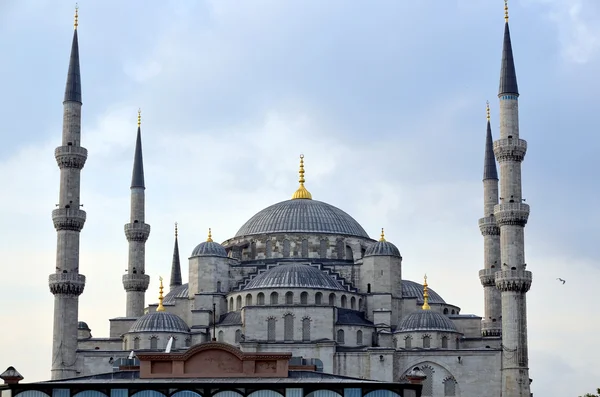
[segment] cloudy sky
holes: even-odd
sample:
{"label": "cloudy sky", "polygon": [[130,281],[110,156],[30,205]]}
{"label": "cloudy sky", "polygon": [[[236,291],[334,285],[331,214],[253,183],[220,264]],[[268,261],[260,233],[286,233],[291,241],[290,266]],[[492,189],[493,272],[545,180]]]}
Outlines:
{"label": "cloudy sky", "polygon": [[[138,106],[142,108],[148,222],[153,228],[147,244],[147,272],[152,278],[146,301],[156,301],[158,275],[169,276],[174,222],[179,222],[181,255],[186,258],[212,227],[216,241],[231,237],[244,222],[263,207],[289,198],[297,186],[297,155],[305,153],[307,186],[314,198],[336,205],[352,215],[375,238],[381,226],[403,254],[403,275],[419,282],[426,271],[432,288],[467,313],[483,314],[483,291],[477,275],[483,264],[483,241],[476,223],[482,215],[482,175],[486,99],[491,101],[494,134],[498,136],[497,97],[503,26],[503,2],[470,0],[373,1],[261,0],[152,1],[80,0],[79,35],[83,89],[82,145],[90,151],[83,173],[81,196],[88,218],[81,236],[81,271],[89,280],[80,301],[80,318],[89,324],[95,337],[108,336],[108,318],[125,315],[125,294],[120,280],[127,264],[127,243],[122,230],[129,217],[129,191]],[[600,146],[596,121],[600,40],[600,4],[595,0],[511,0],[511,29],[519,83],[521,137],[530,143],[523,169],[524,195],[532,211],[526,230],[526,258],[535,280],[527,299],[532,389],[538,396],[575,396],[600,386],[598,311],[600,271],[597,228],[600,221],[596,154]],[[12,364],[30,381],[49,379],[53,300],[46,283],[54,269],[56,236],[50,216],[58,197],[59,170],[52,155],[61,138],[62,103],[72,32],[73,1],[7,0],[0,2],[1,93],[0,195],[2,336],[0,340],[0,371]]]}

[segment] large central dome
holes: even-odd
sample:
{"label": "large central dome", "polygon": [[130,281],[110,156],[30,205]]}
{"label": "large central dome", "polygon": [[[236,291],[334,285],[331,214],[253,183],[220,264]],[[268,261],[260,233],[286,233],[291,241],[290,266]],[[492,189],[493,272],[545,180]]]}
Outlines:
{"label": "large central dome", "polygon": [[256,214],[239,229],[235,237],[251,235],[278,233],[321,233],[354,236],[369,238],[369,236],[356,220],[340,209],[323,202],[309,199],[292,199],[275,204],[264,209]]}

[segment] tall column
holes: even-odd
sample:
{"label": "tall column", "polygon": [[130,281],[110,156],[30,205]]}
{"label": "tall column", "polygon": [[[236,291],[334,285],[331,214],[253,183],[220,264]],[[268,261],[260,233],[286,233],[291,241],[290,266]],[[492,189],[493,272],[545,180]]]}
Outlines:
{"label": "tall column", "polygon": [[145,292],[148,287],[150,279],[145,273],[145,245],[150,233],[150,225],[145,223],[145,189],[142,152],[141,135],[141,113],[138,111],[138,126],[133,168],[131,190],[131,199],[130,222],[124,225],[124,229],[126,237],[129,243],[128,268],[128,274],[123,275],[123,283],[126,294],[126,317],[135,318],[143,316],[145,305]]}
{"label": "tall column", "polygon": [[77,28],[77,8],[75,14],[75,27],[72,44],[68,74],[64,99],[62,145],[55,149],[55,157],[60,170],[60,187],[57,208],[52,211],[52,218],[57,234],[57,249],[55,273],[49,275],[49,288],[54,297],[54,313],[51,379],[64,379],[76,376],[77,326],[78,322],[78,299],[85,287],[85,277],[79,273],[79,236],[86,219],[86,213],[80,209],[80,172],[87,158],[87,150],[80,146],[81,112],[82,105],[80,75]]}
{"label": "tall column", "polygon": [[508,21],[508,11],[505,5],[505,29],[499,94],[500,104],[500,139],[494,142],[494,153],[500,165],[500,204],[495,206],[494,213],[500,232],[501,256],[501,269],[496,274],[496,286],[501,291],[502,310],[502,397],[530,397],[530,385],[528,361],[526,294],[530,288],[532,280],[532,273],[526,270],[524,250],[524,228],[527,222],[530,209],[523,201],[521,182],[521,165],[527,149],[527,142],[519,138],[518,115],[518,99],[519,95],[513,57]]}
{"label": "tall column", "polygon": [[487,114],[487,127],[485,148],[483,181],[484,191],[484,217],[479,219],[479,226],[484,239],[484,268],[479,271],[480,280],[484,288],[484,298],[485,314],[482,323],[482,336],[500,336],[502,328],[501,323],[501,297],[495,282],[495,272],[499,270],[501,261],[500,240],[500,229],[496,223],[494,208],[498,203],[499,192],[498,187],[498,176],[494,154],[490,118],[489,103],[486,108]]}

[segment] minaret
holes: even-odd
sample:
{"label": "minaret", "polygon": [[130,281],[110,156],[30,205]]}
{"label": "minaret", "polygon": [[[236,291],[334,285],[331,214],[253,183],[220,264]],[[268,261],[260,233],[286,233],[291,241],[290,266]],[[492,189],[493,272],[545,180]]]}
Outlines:
{"label": "minaret", "polygon": [[54,297],[54,314],[51,376],[53,380],[76,377],[77,328],[78,322],[78,297],[84,291],[85,277],[79,273],[79,238],[86,219],[86,213],[80,209],[80,174],[87,158],[87,150],[80,146],[81,130],[81,112],[82,102],[77,29],[78,23],[78,11],[76,7],[75,12],[74,32],[63,106],[63,120],[62,145],[55,149],[55,157],[60,170],[60,181],[59,200],[56,209],[52,211],[52,218],[57,234],[57,249],[55,273],[49,275],[49,288]]}
{"label": "minaret", "polygon": [[170,291],[177,287],[182,285],[182,279],[180,262],[178,242],[178,226],[175,222],[175,239],[173,257],[171,272],[170,285]]}
{"label": "minaret", "polygon": [[123,283],[126,294],[126,317],[131,318],[141,317],[144,313],[145,301],[145,292],[148,287],[150,279],[145,273],[145,245],[150,233],[150,225],[145,223],[145,190],[141,136],[141,111],[138,111],[138,125],[131,188],[131,200],[130,223],[125,224],[124,230],[129,244],[128,267],[128,274],[123,275]]}
{"label": "minaret", "polygon": [[508,8],[505,0],[505,27],[499,91],[500,107],[500,138],[494,142],[494,152],[500,166],[500,203],[494,207],[494,215],[500,230],[501,258],[501,268],[495,275],[497,288],[501,291],[502,312],[502,397],[530,397],[530,382],[528,364],[526,294],[530,288],[532,280],[532,273],[525,270],[526,266],[524,254],[524,230],[529,214],[529,206],[523,202],[521,186],[521,165],[527,149],[526,141],[519,138],[518,117],[518,90],[508,22]]}
{"label": "minaret", "polygon": [[484,268],[479,271],[479,276],[484,289],[485,314],[482,323],[482,336],[500,336],[502,328],[501,323],[501,300],[500,293],[495,284],[495,274],[499,269],[501,259],[500,250],[500,229],[497,225],[494,215],[494,208],[498,203],[498,197],[499,193],[497,168],[493,150],[493,145],[490,121],[490,110],[488,101],[486,108],[487,118],[487,127],[485,147],[483,180],[484,194],[484,217],[479,219],[479,226],[484,239]]}

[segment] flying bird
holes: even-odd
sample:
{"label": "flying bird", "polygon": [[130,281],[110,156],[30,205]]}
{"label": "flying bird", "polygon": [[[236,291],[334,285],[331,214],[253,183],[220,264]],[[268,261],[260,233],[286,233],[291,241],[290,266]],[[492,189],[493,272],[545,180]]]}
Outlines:
{"label": "flying bird", "polygon": [[562,282],[563,286],[565,283],[567,281],[561,278],[557,278],[558,281]]}

